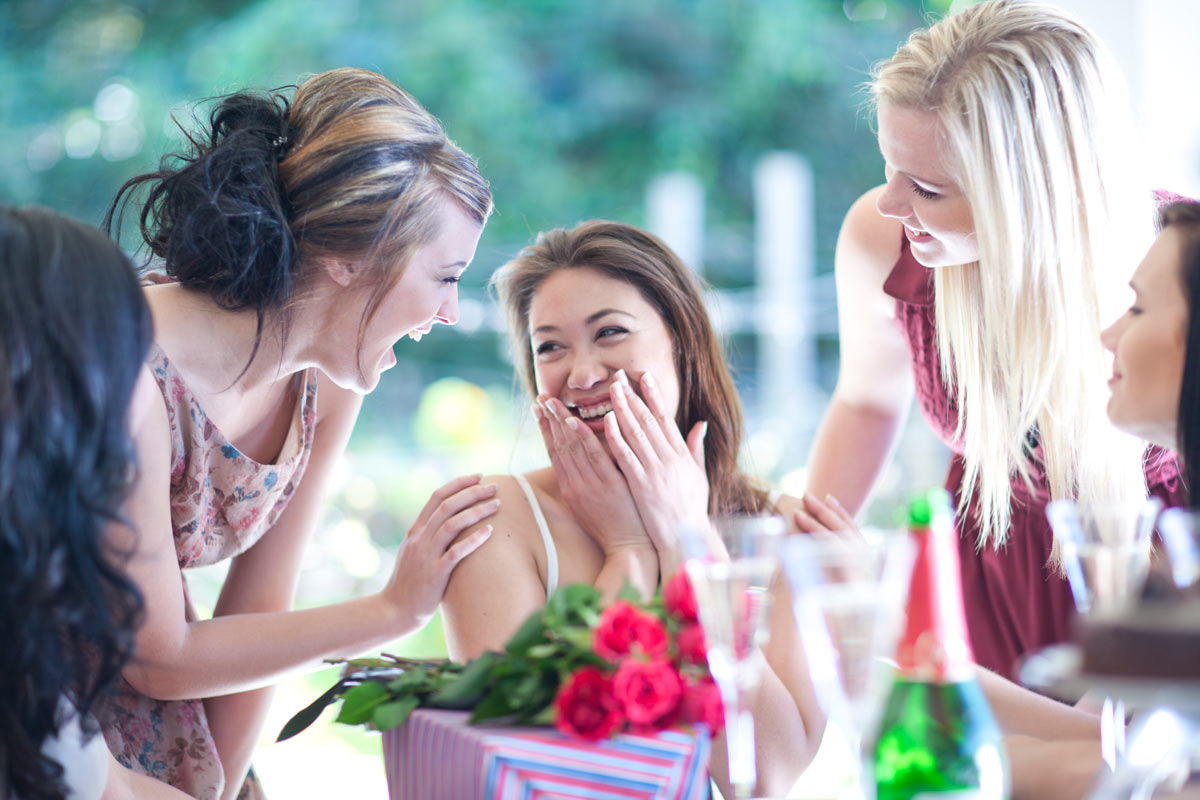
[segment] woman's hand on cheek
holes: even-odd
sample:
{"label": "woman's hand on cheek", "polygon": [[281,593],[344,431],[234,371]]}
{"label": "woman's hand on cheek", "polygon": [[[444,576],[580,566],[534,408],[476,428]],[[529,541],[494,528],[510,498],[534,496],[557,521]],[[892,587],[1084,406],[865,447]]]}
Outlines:
{"label": "woman's hand on cheek", "polygon": [[661,562],[671,564],[679,562],[678,528],[682,524],[702,525],[707,523],[709,486],[706,472],[703,441],[707,430],[707,421],[695,423],[685,440],[663,400],[653,377],[646,372],[640,381],[644,401],[631,389],[627,376],[621,371],[611,389],[614,411],[605,418],[606,437],[617,465],[628,481],[646,530],[659,552]]}
{"label": "woman's hand on cheek", "polygon": [[540,394],[534,412],[564,500],[577,521],[596,541],[608,557],[618,549],[651,550],[653,546],[648,537],[626,480],[591,429],[577,418],[557,399]]}

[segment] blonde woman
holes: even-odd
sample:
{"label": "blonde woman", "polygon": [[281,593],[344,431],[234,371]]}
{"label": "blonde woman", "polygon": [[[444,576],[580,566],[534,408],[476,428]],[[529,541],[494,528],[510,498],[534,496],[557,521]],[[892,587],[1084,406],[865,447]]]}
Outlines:
{"label": "blonde woman", "polygon": [[862,508],[889,456],[915,394],[926,420],[954,452],[946,484],[958,500],[965,607],[975,655],[983,666],[1010,677],[1019,656],[1067,637],[1073,605],[1067,584],[1052,562],[1052,540],[1043,509],[1051,498],[1111,501],[1143,498],[1148,488],[1169,496],[1180,489],[1175,462],[1156,458],[1143,476],[1142,444],[1112,428],[1105,416],[1107,361],[1098,332],[1117,315],[1130,270],[1153,235],[1151,196],[1129,180],[1128,108],[1118,90],[1122,83],[1096,37],[1062,10],[1040,3],[990,0],[914,33],[894,56],[877,67],[871,85],[887,182],[860,197],[847,215],[835,253],[842,371],[810,457],[810,494],[835,496],[854,514]]}
{"label": "blonde woman", "polygon": [[[122,764],[202,798],[258,797],[261,791],[247,773],[274,684],[283,674],[372,649],[415,629],[434,613],[455,564],[490,536],[487,525],[452,545],[459,533],[495,512],[494,489],[479,485],[478,476],[455,480],[435,492],[404,539],[390,579],[380,592],[333,605],[291,611],[301,558],[365,394],[395,362],[393,347],[405,334],[417,339],[437,324],[454,324],[458,317],[456,283],[471,260],[492,207],[490,191],[471,158],[449,140],[437,121],[409,95],[376,73],[341,68],[310,77],[291,96],[242,92],[220,99],[205,130],[188,134],[189,149],[121,187],[113,211],[128,189],[149,190],[140,220],[146,244],[164,263],[168,280],[145,289],[155,336],[133,397],[130,418],[139,469],[114,537],[132,556],[128,569],[144,600],[145,618],[118,691],[96,711],[110,748]],[[212,619],[199,619],[188,598],[184,569],[225,560],[230,564]]]}

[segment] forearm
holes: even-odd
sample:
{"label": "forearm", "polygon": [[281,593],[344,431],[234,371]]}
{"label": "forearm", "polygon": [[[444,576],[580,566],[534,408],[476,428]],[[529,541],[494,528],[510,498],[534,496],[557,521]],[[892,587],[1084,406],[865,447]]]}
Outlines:
{"label": "forearm", "polygon": [[1071,800],[1084,797],[1103,764],[1097,741],[1045,741],[1032,736],[1015,735],[1004,738],[1009,757],[1013,800]]}
{"label": "forearm", "polygon": [[593,584],[601,593],[603,602],[607,604],[613,602],[627,584],[637,591],[643,601],[648,601],[654,595],[659,579],[659,564],[657,555],[653,548],[638,549],[630,548],[622,548],[606,554],[604,563]]}
{"label": "forearm", "polygon": [[856,405],[841,399],[835,393],[816,434],[807,465],[807,490],[819,498],[831,493],[852,514],[857,515],[864,507],[877,480],[890,458],[907,416],[907,404],[888,410],[876,409],[866,405]]}
{"label": "forearm", "polygon": [[[808,669],[808,664],[794,620],[789,593],[778,582],[772,589],[768,641],[764,652],[763,681],[751,704],[754,728],[758,787],[756,795],[784,797],[813,759],[824,734],[826,720],[817,700]],[[713,745],[713,774],[725,797],[733,797],[728,788],[727,749],[723,734]]]}
{"label": "forearm", "polygon": [[232,800],[237,797],[251,764],[252,757],[262,733],[266,718],[275,691],[274,686],[236,694],[217,696],[204,700],[206,715],[217,751],[220,755],[225,777],[223,800]]}
{"label": "forearm", "polygon": [[999,725],[1005,734],[1026,735],[1048,740],[1089,740],[1098,744],[1100,736],[1100,722],[1098,716],[1035,693],[979,666],[978,678]]}
{"label": "forearm", "polygon": [[161,700],[205,698],[238,693],[270,686],[289,673],[319,668],[324,659],[350,658],[380,647],[417,628],[417,619],[376,594],[332,605],[296,611],[235,614],[187,624],[178,641],[151,652],[140,650],[125,671],[126,678],[142,693]]}
{"label": "forearm", "polygon": [[[782,681],[767,664],[763,670],[762,681],[750,705],[755,739],[755,762],[757,778],[756,797],[784,797],[815,755],[823,730],[810,730],[798,710],[796,702]],[[734,794],[729,781],[728,747],[725,732],[713,739],[710,765],[711,775],[725,797],[733,798]]]}

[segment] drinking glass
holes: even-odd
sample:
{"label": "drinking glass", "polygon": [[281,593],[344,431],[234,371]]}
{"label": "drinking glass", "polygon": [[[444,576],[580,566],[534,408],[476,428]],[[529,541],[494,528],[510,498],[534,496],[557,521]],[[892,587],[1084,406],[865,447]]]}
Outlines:
{"label": "drinking glass", "polygon": [[855,790],[860,797],[870,797],[872,785],[863,760],[862,743],[873,731],[894,673],[890,661],[903,625],[905,602],[911,578],[915,549],[911,536],[904,530],[864,529],[862,541],[808,535],[788,537],[781,554],[782,568],[792,594],[793,608],[817,697],[827,716],[845,735],[855,763]]}
{"label": "drinking glass", "polygon": [[686,558],[685,567],[697,600],[699,619],[706,639],[708,665],[723,702],[730,782],[737,798],[751,798],[756,782],[754,729],[749,707],[760,682],[763,657],[761,649],[766,643],[771,584],[778,569],[778,555],[787,527],[780,516],[714,516],[709,527],[686,527],[680,532]]}
{"label": "drinking glass", "polygon": [[[1046,511],[1075,602],[1078,613],[1086,617],[1108,616],[1122,612],[1139,596],[1150,565],[1151,537],[1162,503],[1155,497],[1142,503],[1081,505],[1072,500],[1058,500],[1048,504]],[[1122,700],[1106,696],[1101,711],[1101,753],[1112,770],[1125,747],[1125,712]]]}
{"label": "drinking glass", "polygon": [[1181,508],[1170,508],[1162,513],[1158,522],[1158,528],[1166,554],[1172,580],[1178,589],[1188,589],[1200,582],[1200,512]]}

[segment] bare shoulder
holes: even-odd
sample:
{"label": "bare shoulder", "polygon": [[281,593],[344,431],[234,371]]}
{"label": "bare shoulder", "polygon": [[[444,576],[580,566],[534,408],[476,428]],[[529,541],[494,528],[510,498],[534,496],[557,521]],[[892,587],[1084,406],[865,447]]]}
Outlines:
{"label": "bare shoulder", "polygon": [[337,385],[322,372],[317,369],[317,423],[319,427],[324,422],[352,420],[356,419],[362,404],[363,399],[362,395]]}
{"label": "bare shoulder", "polygon": [[886,186],[881,185],[864,193],[851,207],[847,213],[839,233],[835,263],[839,279],[850,278],[877,284],[881,289],[884,280],[900,256],[900,249],[903,232],[902,225],[898,220],[882,216],[877,210],[876,203]]}
{"label": "bare shoulder", "polygon": [[496,486],[501,505],[496,514],[460,534],[465,537],[482,525],[492,525],[493,532],[486,542],[460,562],[451,574],[443,601],[443,611],[448,649],[452,658],[459,661],[476,656],[485,650],[500,649],[525,618],[544,604],[546,595],[542,549],[534,546],[534,538],[540,539],[532,510],[517,480],[511,475],[486,475],[480,483]]}
{"label": "bare shoulder", "polygon": [[543,559],[539,557],[539,548],[534,547],[534,539],[540,540],[536,519],[528,499],[516,478],[510,474],[483,475],[480,485],[492,485],[496,487],[496,497],[500,502],[500,508],[490,517],[465,530],[456,539],[460,541],[486,525],[492,525],[493,535],[478,549],[464,560],[464,564],[472,560],[493,562],[502,552],[506,561],[517,559],[528,559],[535,569],[541,570]]}

